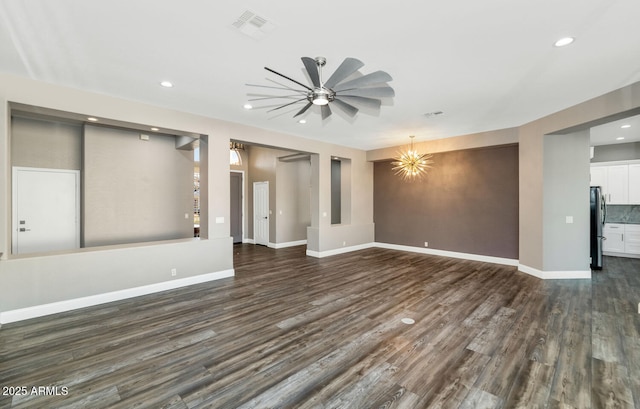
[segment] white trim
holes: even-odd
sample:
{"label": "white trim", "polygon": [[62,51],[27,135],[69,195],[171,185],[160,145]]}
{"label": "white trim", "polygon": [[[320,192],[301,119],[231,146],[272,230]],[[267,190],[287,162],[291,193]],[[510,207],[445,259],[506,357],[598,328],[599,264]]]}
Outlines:
{"label": "white trim", "polygon": [[189,277],[121,290],[100,294],[50,303],[8,311],[0,312],[0,325],[62,312],[83,308],[105,303],[126,299],[187,286],[234,276],[236,272],[232,269]]}
{"label": "white trim", "polygon": [[524,273],[534,276],[538,278],[547,280],[550,279],[591,279],[591,270],[562,271],[544,271],[533,268],[522,264],[518,264],[518,270]]}
{"label": "white trim", "polygon": [[375,242],[374,247],[390,249],[439,256],[478,261],[513,266],[518,266],[518,260],[498,257],[456,252],[426,248]]}
{"label": "white trim", "polygon": [[269,242],[268,247],[276,249],[278,249],[297,246],[305,245],[307,244],[307,240],[297,240],[299,241],[295,241],[280,243],[270,243]]}
{"label": "white trim", "polygon": [[356,251],[374,247],[374,243],[367,243],[348,247],[344,247],[320,252],[309,250],[307,248],[306,255],[309,256],[319,258],[342,254],[354,251]]}
{"label": "white trim", "polygon": [[242,242],[246,244],[255,244],[255,240],[251,238],[243,238],[243,241]]}

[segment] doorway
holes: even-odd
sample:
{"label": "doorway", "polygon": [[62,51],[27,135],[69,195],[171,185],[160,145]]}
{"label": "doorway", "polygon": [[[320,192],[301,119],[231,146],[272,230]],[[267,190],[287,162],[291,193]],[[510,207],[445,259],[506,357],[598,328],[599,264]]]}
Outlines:
{"label": "doorway", "polygon": [[253,187],[254,217],[254,238],[255,244],[258,244],[268,246],[269,238],[269,184],[268,180],[263,182],[254,182]]}
{"label": "doorway", "polygon": [[76,170],[46,169],[21,167],[13,167],[12,254],[18,254],[75,249],[80,248],[80,232],[79,219],[80,197],[80,171]]}

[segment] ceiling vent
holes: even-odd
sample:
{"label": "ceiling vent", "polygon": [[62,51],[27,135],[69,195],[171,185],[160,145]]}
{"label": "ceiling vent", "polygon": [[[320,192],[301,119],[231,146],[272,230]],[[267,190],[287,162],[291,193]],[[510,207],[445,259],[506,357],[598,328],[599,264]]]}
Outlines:
{"label": "ceiling vent", "polygon": [[236,29],[246,35],[257,40],[261,40],[276,27],[264,17],[258,15],[251,11],[247,10],[240,15],[240,17],[231,25]]}

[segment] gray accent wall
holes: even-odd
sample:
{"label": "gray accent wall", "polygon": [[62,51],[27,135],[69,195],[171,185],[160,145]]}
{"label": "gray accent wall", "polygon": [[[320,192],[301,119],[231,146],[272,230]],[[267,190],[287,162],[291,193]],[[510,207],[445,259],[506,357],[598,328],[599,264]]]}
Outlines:
{"label": "gray accent wall", "polygon": [[149,140],[141,140],[138,132],[87,125],[84,136],[83,221],[84,247],[176,239],[193,237],[193,174],[194,170],[193,151],[177,150],[174,136],[150,133]]}
{"label": "gray accent wall", "polygon": [[374,167],[374,208],[375,240],[379,242],[419,247],[423,247],[426,241],[434,249],[514,259],[518,259],[518,145],[502,146],[437,153],[433,157],[434,163],[432,168],[422,180],[408,182],[393,173],[390,161],[375,162]]}

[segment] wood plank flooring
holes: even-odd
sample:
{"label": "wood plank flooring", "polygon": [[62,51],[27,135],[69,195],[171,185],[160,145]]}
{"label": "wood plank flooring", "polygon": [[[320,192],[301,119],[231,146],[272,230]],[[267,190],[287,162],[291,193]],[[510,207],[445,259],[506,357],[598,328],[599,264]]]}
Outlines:
{"label": "wood plank flooring", "polygon": [[[592,280],[542,281],[505,266],[379,249],[371,249],[320,259],[306,257],[304,246],[277,250],[251,245],[235,245],[234,250],[236,277],[4,326],[0,330],[0,408],[448,408],[640,408],[640,260],[606,257],[604,271],[594,273]],[[28,394],[7,396],[15,388],[25,387]],[[406,317],[416,320],[412,326],[400,321]]]}

